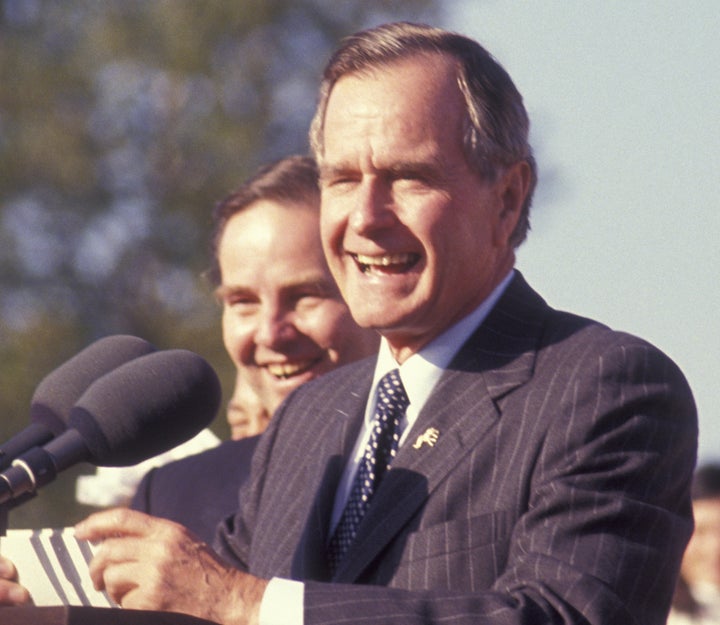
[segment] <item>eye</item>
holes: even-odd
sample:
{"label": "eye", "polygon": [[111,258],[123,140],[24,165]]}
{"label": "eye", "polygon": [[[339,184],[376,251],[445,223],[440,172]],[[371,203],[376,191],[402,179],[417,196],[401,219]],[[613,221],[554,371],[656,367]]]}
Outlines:
{"label": "eye", "polygon": [[357,183],[351,179],[348,178],[344,179],[339,179],[333,182],[325,188],[334,192],[343,192],[348,191],[355,187]]}
{"label": "eye", "polygon": [[230,306],[235,306],[248,305],[252,304],[256,301],[247,297],[230,297],[225,303]]}
{"label": "eye", "polygon": [[322,189],[327,190],[340,191],[352,188],[360,182],[360,176],[352,172],[346,171],[337,171],[322,177],[320,181],[321,187]]}
{"label": "eye", "polygon": [[411,164],[400,164],[399,166],[391,168],[389,176],[394,189],[405,190],[417,190],[419,191],[437,188],[440,183],[439,172],[431,165],[409,163]]}
{"label": "eye", "polygon": [[416,177],[404,177],[393,180],[393,189],[409,189],[418,188],[426,186],[422,180]]}
{"label": "eye", "polygon": [[312,293],[309,292],[296,295],[295,300],[295,308],[299,310],[312,309],[324,301],[325,297],[318,293]]}
{"label": "eye", "polygon": [[251,294],[241,293],[227,293],[222,298],[223,307],[243,316],[253,314],[260,304],[258,299]]}
{"label": "eye", "polygon": [[409,171],[411,172],[404,172],[401,174],[394,177],[393,182],[393,187],[397,188],[420,189],[429,188],[431,186],[431,180],[426,176],[419,172]]}
{"label": "eye", "polygon": [[312,284],[305,288],[294,291],[291,297],[292,301],[292,306],[296,311],[300,312],[313,310],[328,300],[333,298],[334,294],[330,286],[321,284]]}

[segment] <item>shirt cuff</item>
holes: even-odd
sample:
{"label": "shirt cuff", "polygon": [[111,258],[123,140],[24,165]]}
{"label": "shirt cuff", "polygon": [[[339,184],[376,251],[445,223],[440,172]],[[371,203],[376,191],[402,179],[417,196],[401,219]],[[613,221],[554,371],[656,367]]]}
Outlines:
{"label": "shirt cuff", "polygon": [[304,599],[304,583],[280,578],[272,578],[266,588],[261,601],[259,619],[260,625],[303,625],[304,621],[303,615]]}

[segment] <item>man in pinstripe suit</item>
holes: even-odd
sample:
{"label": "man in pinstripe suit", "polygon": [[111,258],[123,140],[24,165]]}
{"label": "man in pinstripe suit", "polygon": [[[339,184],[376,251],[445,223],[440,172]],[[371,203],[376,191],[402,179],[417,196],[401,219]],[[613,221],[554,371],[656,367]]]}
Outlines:
{"label": "man in pinstripe suit", "polygon": [[[107,539],[91,568],[95,580],[126,606],[182,610],[223,623],[306,623],[542,625],[552,624],[657,625],[664,623],[680,559],[692,526],[688,489],[695,460],[696,418],[692,395],[680,371],[669,359],[644,341],[549,307],[514,268],[515,249],[525,237],[535,174],[523,101],[506,73],[482,47],[467,38],[429,28],[396,23],[361,33],[347,40],[327,66],[311,137],[321,170],[323,242],[329,265],[357,322],[383,335],[379,358],[342,368],[299,389],[279,408],[256,451],[251,480],[242,493],[242,509],[220,529],[217,547],[225,562],[181,531],[126,511],[100,513],[77,527],[80,537]],[[368,433],[378,378],[397,367],[409,399],[397,454],[374,494],[353,542],[332,574],[325,551],[344,507]]]}

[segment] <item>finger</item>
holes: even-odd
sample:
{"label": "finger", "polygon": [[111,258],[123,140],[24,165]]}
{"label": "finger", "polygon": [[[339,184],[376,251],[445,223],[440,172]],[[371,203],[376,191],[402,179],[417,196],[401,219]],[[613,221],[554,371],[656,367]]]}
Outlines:
{"label": "finger", "polygon": [[123,595],[122,600],[117,602],[122,608],[136,610],[141,610],[160,611],[161,609],[156,603],[152,601],[142,589],[136,585],[134,588],[131,588]]}
{"label": "finger", "polygon": [[10,560],[0,555],[0,578],[8,580],[17,580],[17,571],[14,563]]}
{"label": "finger", "polygon": [[22,605],[30,602],[30,595],[27,589],[17,583],[18,578],[17,569],[12,561],[0,555],[0,605]]}
{"label": "finger", "polygon": [[28,604],[30,601],[30,594],[24,587],[15,582],[4,579],[0,579],[0,606],[12,606]]}
{"label": "finger", "polygon": [[117,538],[106,538],[97,549],[89,565],[89,573],[94,585],[97,590],[105,590],[106,571],[112,567],[127,563],[135,563],[144,557],[152,559],[153,545],[139,538],[124,536]]}
{"label": "finger", "polygon": [[173,596],[174,585],[167,580],[171,575],[145,563],[136,561],[127,561],[116,563],[112,563],[103,569],[102,582],[103,588],[113,600],[124,608],[155,610],[163,610],[167,604],[166,592]]}
{"label": "finger", "polygon": [[127,595],[140,587],[140,572],[137,563],[126,562],[113,564],[104,569],[101,583],[102,589],[106,591],[112,600],[123,607],[128,607],[126,604]]}
{"label": "finger", "polygon": [[104,588],[103,579],[107,579],[106,571],[113,566],[128,563],[143,563],[145,570],[158,569],[166,569],[171,572],[183,558],[194,557],[201,543],[195,542],[182,526],[174,523],[163,521],[152,525],[156,530],[140,536],[124,535],[105,538],[96,550],[89,567],[90,576],[98,591]]}
{"label": "finger", "polygon": [[75,526],[75,537],[81,540],[95,541],[115,536],[132,535],[144,535],[157,519],[141,512],[124,508],[115,508],[94,513]]}

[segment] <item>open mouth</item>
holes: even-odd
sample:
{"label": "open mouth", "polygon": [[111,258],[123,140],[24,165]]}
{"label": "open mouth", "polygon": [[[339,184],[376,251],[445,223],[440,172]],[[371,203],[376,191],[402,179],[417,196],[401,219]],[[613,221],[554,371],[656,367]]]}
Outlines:
{"label": "open mouth", "polygon": [[308,360],[289,363],[278,363],[266,365],[266,369],[271,375],[277,379],[284,380],[303,374],[309,370],[318,363],[322,359],[314,359],[312,360]]}
{"label": "open mouth", "polygon": [[375,256],[369,256],[361,254],[350,254],[362,272],[366,274],[373,273],[391,274],[402,273],[412,268],[420,260],[420,255],[412,253],[403,253],[399,254],[390,254]]}

